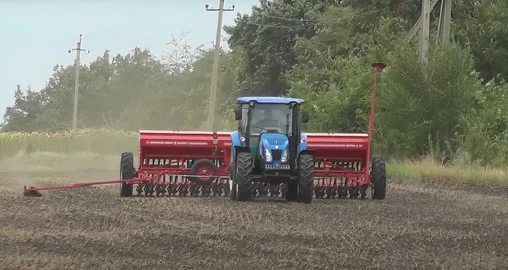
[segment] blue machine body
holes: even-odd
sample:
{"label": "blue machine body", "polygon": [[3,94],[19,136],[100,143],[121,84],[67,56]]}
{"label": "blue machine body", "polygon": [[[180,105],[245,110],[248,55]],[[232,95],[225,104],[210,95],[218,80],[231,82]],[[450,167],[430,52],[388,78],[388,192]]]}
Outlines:
{"label": "blue machine body", "polygon": [[[289,150],[289,139],[285,134],[277,133],[261,133],[257,147],[257,153],[263,160],[265,165],[274,165],[279,168],[281,168],[288,164]],[[293,103],[300,105],[304,103],[303,99],[280,97],[239,97],[237,100],[237,104],[247,104],[254,102],[257,104],[284,104],[289,105]],[[232,145],[233,145],[232,154],[234,156],[236,155],[234,146],[246,146],[245,139],[241,136],[238,130],[231,133]],[[301,139],[298,145],[298,156],[302,151],[307,150],[307,135],[301,132]]]}
{"label": "blue machine body", "polygon": [[239,97],[237,100],[237,104],[249,104],[250,102],[254,102],[262,104],[285,104],[289,105],[291,103],[303,104],[305,100],[296,98],[278,97]]}
{"label": "blue machine body", "polygon": [[287,136],[283,134],[277,133],[265,133],[260,136],[258,151],[259,155],[263,158],[265,164],[277,164],[282,165],[288,163],[289,140]]}

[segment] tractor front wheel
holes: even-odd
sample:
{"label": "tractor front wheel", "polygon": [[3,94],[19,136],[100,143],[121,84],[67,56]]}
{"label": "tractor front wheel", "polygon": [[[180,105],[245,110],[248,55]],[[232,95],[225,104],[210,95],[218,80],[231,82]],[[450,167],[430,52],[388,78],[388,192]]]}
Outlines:
{"label": "tractor front wheel", "polygon": [[386,188],[387,184],[386,175],[386,165],[384,159],[377,157],[373,157],[372,160],[371,178],[372,186],[372,199],[385,199],[386,195]]}
{"label": "tractor front wheel", "polygon": [[314,163],[313,156],[309,154],[301,154],[299,159],[299,163],[298,190],[298,196],[297,201],[307,204],[311,203],[313,199],[314,185],[314,176],[313,178]]}
{"label": "tractor front wheel", "polygon": [[238,201],[250,201],[252,197],[253,181],[252,183],[253,164],[252,157],[251,153],[247,152],[239,152],[236,158],[237,162],[236,163],[236,172],[234,176],[236,181],[233,185],[237,184],[237,197]]}
{"label": "tractor front wheel", "polygon": [[[135,172],[133,154],[132,152],[126,152],[121,154],[120,171],[120,180],[129,180],[134,178],[135,176]],[[130,184],[120,183],[120,196],[123,197],[132,197],[133,191],[133,184]]]}

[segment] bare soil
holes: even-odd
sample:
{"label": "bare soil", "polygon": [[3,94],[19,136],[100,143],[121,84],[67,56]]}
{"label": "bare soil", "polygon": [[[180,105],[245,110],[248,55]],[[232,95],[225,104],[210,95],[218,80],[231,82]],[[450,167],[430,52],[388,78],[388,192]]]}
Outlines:
{"label": "bare soil", "polygon": [[45,192],[41,198],[22,197],[22,185],[44,185],[91,179],[95,180],[115,178],[118,173],[105,171],[86,171],[73,176],[61,174],[0,174],[0,265],[2,269],[16,268],[25,269],[202,269],[353,269],[508,269],[508,192],[506,188],[433,186],[415,183],[390,182],[387,199],[383,201],[363,200],[316,200],[310,205],[287,203],[279,199],[257,199],[250,203],[231,202],[226,198],[120,198],[118,185],[82,189]]}

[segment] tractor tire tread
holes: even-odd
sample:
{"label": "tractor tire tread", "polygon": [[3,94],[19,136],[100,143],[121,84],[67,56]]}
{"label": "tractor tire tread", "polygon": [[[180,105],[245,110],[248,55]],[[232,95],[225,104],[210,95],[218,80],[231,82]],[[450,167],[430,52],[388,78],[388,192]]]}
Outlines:
{"label": "tractor tire tread", "polygon": [[298,195],[298,183],[294,182],[296,183],[288,183],[286,186],[286,193],[285,197],[286,201],[292,202],[297,201]]}
{"label": "tractor tire tread", "polygon": [[385,199],[386,195],[387,178],[386,175],[386,165],[384,159],[377,157],[372,157],[372,167],[371,176],[373,188],[373,192],[372,199],[378,199],[380,200]]}
{"label": "tractor tire tread", "polygon": [[229,173],[230,179],[229,178],[230,186],[230,190],[229,194],[231,202],[232,201],[236,201],[238,200],[237,191],[236,172],[236,159],[233,157],[232,157],[229,169]]}
{"label": "tractor tire tread", "polygon": [[253,163],[251,153],[246,153],[242,152],[237,154],[237,162],[236,166],[237,172],[235,176],[236,183],[238,187],[237,198],[238,201],[250,201],[252,198],[252,190],[254,185],[252,181]]}
{"label": "tractor tire tread", "polygon": [[314,193],[314,176],[313,178],[314,163],[313,156],[309,154],[301,154],[299,160],[299,165],[298,188],[298,196],[297,201],[303,203],[308,204],[312,202]]}
{"label": "tractor tire tread", "polygon": [[238,200],[237,191],[237,185],[235,181],[234,183],[233,181],[232,186],[230,190],[229,197],[230,195],[230,200],[232,201],[236,201]]}
{"label": "tractor tire tread", "polygon": [[[121,154],[121,162],[120,166],[121,174],[121,180],[127,180],[132,179],[136,176],[134,165],[134,160],[133,153],[131,152],[125,152]],[[123,197],[132,197],[133,191],[133,185],[131,184],[122,184],[124,183],[120,184],[120,196]]]}

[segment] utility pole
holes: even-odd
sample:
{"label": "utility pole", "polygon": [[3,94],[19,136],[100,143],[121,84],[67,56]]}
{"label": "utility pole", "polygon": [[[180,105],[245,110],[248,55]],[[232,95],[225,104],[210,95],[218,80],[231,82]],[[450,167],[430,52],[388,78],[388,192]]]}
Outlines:
{"label": "utility pole", "polygon": [[[422,19],[423,11],[422,14],[412,28],[409,33],[405,40],[407,42],[411,42],[414,37],[415,37],[417,32],[421,29],[422,23]],[[432,10],[433,10],[439,0],[432,0],[430,6],[429,14]],[[421,0],[423,1],[425,0]]]}
{"label": "utility pole", "polygon": [[75,83],[74,96],[73,120],[73,130],[77,130],[77,125],[78,105],[79,83],[79,79],[80,59],[80,55],[82,51],[87,52],[85,53],[90,54],[90,51],[85,50],[81,48],[82,40],[82,34],[80,34],[80,38],[77,44],[77,47],[69,50],[68,49],[68,53],[72,53],[72,51],[76,51],[75,67],[76,67]]}
{"label": "utility pole", "polygon": [[452,0],[441,0],[441,6],[439,19],[438,30],[438,36],[440,44],[444,46],[448,44],[450,40],[451,15],[452,4]]}
{"label": "utility pole", "polygon": [[422,0],[422,8],[421,15],[418,20],[415,24],[410,31],[408,35],[405,39],[406,42],[410,42],[415,37],[417,32],[420,31],[419,49],[419,53],[422,60],[426,61],[427,57],[428,49],[429,36],[430,14],[436,5],[440,1],[441,3],[439,20],[438,29],[438,37],[440,45],[447,45],[450,41],[451,18],[452,0],[426,0]]}
{"label": "utility pole", "polygon": [[427,61],[429,42],[429,36],[430,14],[430,0],[422,0],[421,28],[420,31],[419,50],[420,58],[425,62]]}
{"label": "utility pole", "polygon": [[220,43],[222,27],[223,11],[234,11],[234,5],[229,9],[224,9],[224,0],[220,0],[218,9],[211,9],[207,3],[204,8],[208,11],[218,11],[218,20],[216,36],[214,58],[212,74],[212,79],[210,95],[209,113],[207,122],[209,130],[214,130],[215,125],[214,124],[214,112],[216,101],[216,94],[218,70],[220,51]]}

